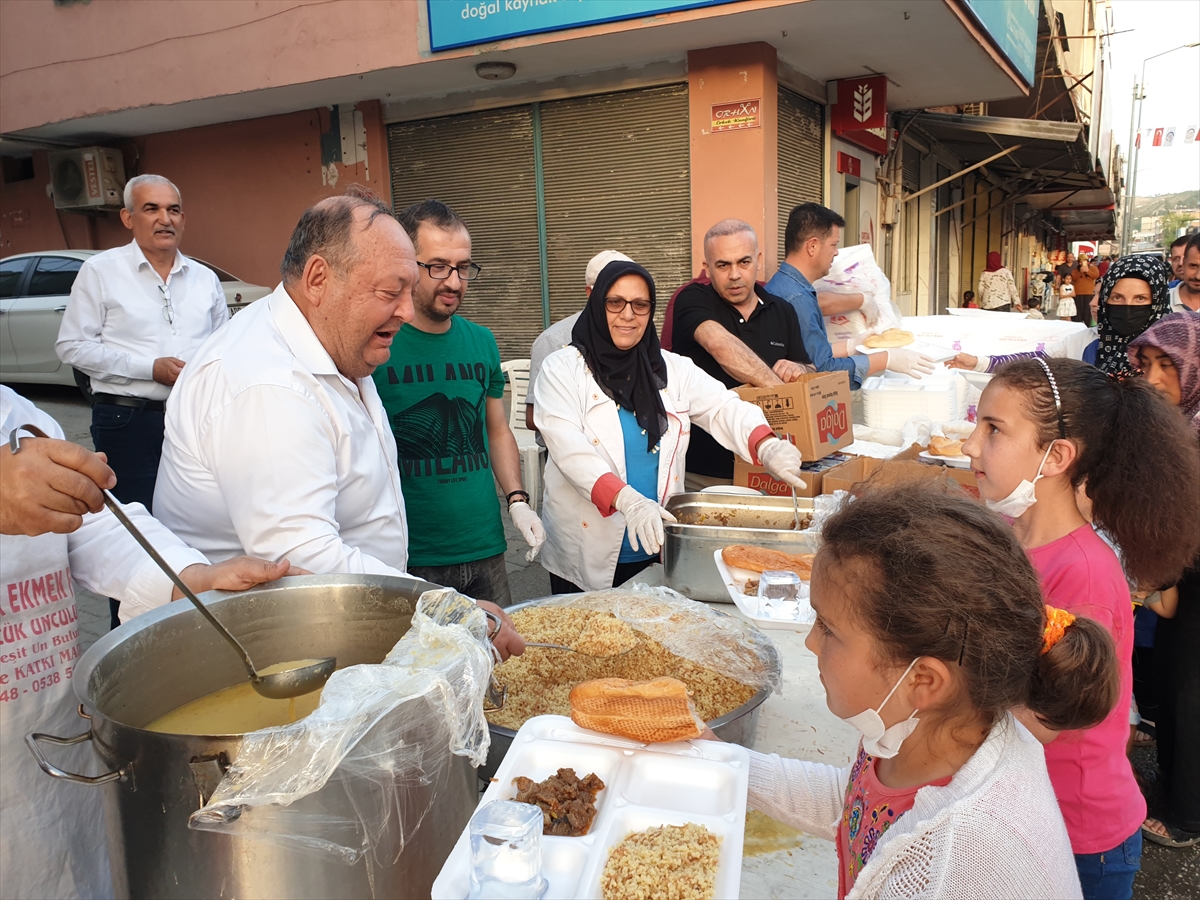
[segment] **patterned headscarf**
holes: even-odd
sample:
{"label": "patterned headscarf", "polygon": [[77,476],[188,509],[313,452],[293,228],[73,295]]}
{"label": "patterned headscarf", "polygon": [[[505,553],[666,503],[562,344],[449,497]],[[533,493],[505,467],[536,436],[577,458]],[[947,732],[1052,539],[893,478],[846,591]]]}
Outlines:
{"label": "patterned headscarf", "polygon": [[1156,347],[1172,359],[1177,370],[1180,384],[1180,408],[1196,432],[1200,435],[1200,313],[1178,312],[1165,317],[1130,342],[1128,349],[1129,360],[1136,367],[1139,348],[1146,346]]}
{"label": "patterned headscarf", "polygon": [[1115,284],[1123,278],[1134,278],[1146,282],[1150,288],[1152,313],[1147,328],[1170,313],[1167,265],[1161,258],[1148,254],[1124,256],[1112,264],[1101,281],[1098,293],[1098,310],[1097,323],[1099,346],[1096,366],[1105,373],[1117,377],[1127,377],[1137,373],[1136,365],[1131,364],[1127,349],[1134,336],[1127,337],[1116,334],[1108,320],[1107,300]]}

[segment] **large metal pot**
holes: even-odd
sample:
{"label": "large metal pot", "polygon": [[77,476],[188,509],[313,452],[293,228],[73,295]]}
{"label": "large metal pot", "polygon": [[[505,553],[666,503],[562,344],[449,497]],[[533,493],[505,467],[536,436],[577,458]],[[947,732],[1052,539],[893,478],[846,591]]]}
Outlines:
{"label": "large metal pot", "polygon": [[[189,603],[174,603],[133,619],[101,639],[83,655],[73,680],[91,729],[72,742],[90,740],[110,773],[90,780],[43,765],[51,774],[93,784],[102,791],[115,890],[118,897],[428,897],[431,885],[477,803],[476,778],[468,759],[449,754],[435,778],[405,794],[401,816],[428,812],[400,850],[399,839],[349,866],[320,853],[302,851],[268,841],[188,829],[188,816],[206,802],[240,748],[241,735],[181,736],[148,732],[141,727],[187,702],[246,680],[244,668],[226,643]],[[409,627],[417,598],[433,585],[411,578],[363,576],[292,577],[239,594],[211,593],[202,598],[240,640],[260,667],[281,661],[336,655],[339,667],[380,662]],[[298,802],[336,817],[355,820],[352,795],[358,785],[335,776],[324,788]]]}
{"label": "large metal pot", "polygon": [[[753,748],[761,704],[768,698],[770,692],[764,689],[754,694],[748,701],[730,712],[707,723],[717,736],[725,741]],[[478,772],[480,778],[486,780],[494,776],[517,734],[514,730],[489,723],[491,739],[487,760]],[[521,609],[541,604],[552,598],[539,598],[511,606],[506,611],[510,614]],[[781,664],[776,654],[770,663],[778,670]]]}

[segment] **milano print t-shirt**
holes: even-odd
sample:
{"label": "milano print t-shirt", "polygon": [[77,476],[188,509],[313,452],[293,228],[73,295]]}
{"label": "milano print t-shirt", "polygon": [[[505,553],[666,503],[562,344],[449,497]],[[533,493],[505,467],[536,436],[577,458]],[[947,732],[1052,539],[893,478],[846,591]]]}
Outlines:
{"label": "milano print t-shirt", "polygon": [[506,546],[498,496],[492,473],[486,425],[486,400],[503,396],[504,380],[497,343],[488,329],[455,315],[445,334],[425,333],[406,323],[395,336],[389,361],[375,370],[373,377],[397,442],[401,483],[409,526],[409,566],[438,566],[473,561],[504,553]]}

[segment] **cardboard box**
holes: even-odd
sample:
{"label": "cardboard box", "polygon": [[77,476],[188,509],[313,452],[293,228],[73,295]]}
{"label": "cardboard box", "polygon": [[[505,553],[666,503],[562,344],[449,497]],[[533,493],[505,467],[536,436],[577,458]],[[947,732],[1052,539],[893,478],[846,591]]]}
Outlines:
{"label": "cardboard box", "polygon": [[[791,487],[767,474],[763,468],[754,466],[735,457],[733,485],[748,486],[770,496],[791,496]],[[802,464],[802,477],[806,483],[807,487],[796,492],[798,497],[810,498],[818,496],[822,493],[822,482],[824,473],[839,466],[850,458],[843,454],[835,453],[823,459]]]}
{"label": "cardboard box", "polygon": [[740,397],[761,407],[768,422],[777,433],[787,437],[800,450],[802,461],[818,461],[854,441],[851,417],[851,394],[848,373],[840,372],[807,374],[792,383],[767,388],[745,387],[736,390]]}

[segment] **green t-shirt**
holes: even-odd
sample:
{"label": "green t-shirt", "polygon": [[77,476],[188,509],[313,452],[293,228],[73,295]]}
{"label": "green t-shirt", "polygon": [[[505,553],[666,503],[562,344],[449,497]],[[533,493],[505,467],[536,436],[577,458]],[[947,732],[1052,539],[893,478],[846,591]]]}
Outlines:
{"label": "green t-shirt", "polygon": [[503,396],[505,383],[497,344],[489,329],[455,315],[445,334],[427,334],[406,323],[395,336],[389,360],[372,374],[397,442],[399,467],[408,520],[410,566],[436,566],[475,561],[505,552],[506,543],[490,458],[486,424],[486,400]]}

